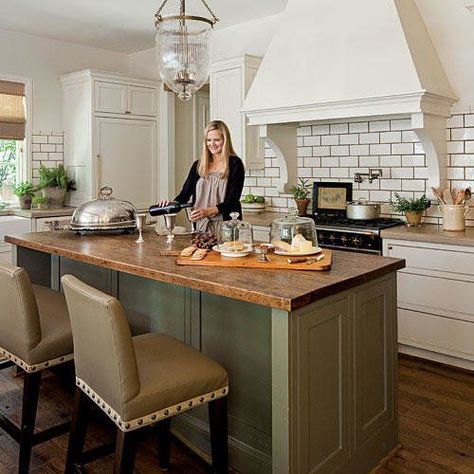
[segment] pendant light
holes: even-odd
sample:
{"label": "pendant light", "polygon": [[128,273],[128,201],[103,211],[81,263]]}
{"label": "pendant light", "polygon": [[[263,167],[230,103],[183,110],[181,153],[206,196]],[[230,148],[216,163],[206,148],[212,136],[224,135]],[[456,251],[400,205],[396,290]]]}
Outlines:
{"label": "pendant light", "polygon": [[156,39],[156,47],[161,78],[168,87],[177,94],[179,99],[188,100],[205,84],[209,76],[210,64],[210,41],[212,28],[218,19],[204,0],[200,0],[210,14],[210,18],[186,14],[186,0],[179,0],[179,15],[172,15],[162,16],[162,11],[169,0],[164,0],[155,15]]}

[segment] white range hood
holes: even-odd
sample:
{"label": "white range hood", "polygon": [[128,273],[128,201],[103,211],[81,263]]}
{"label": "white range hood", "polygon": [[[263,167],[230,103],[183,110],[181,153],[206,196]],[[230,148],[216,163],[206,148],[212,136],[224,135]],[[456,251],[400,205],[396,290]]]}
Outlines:
{"label": "white range hood", "polygon": [[296,141],[287,125],[272,132],[273,124],[284,124],[308,121],[351,119],[360,117],[411,116],[413,129],[422,141],[430,170],[430,185],[440,185],[445,180],[446,140],[446,118],[450,116],[450,108],[457,99],[442,66],[424,23],[413,0],[289,0],[282,16],[280,27],[272,40],[246,98],[243,108],[251,125],[262,125],[262,136],[266,137],[277,155],[285,158],[288,181],[295,172],[296,157],[288,156],[289,143]]}

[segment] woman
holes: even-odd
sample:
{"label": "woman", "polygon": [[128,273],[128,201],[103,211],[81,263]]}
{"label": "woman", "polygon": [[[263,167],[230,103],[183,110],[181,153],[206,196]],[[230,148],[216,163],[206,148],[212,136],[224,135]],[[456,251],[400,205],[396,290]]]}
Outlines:
{"label": "woman", "polygon": [[[230,212],[237,212],[242,215],[240,200],[245,176],[244,166],[240,158],[236,155],[232,145],[229,129],[224,122],[216,120],[209,123],[204,132],[204,138],[201,158],[193,163],[187,178],[180,193],[176,196],[175,200],[182,204],[187,203],[191,198],[193,206],[192,210],[189,214],[190,220],[194,223],[196,231],[205,232],[216,232],[219,223],[223,220],[230,220]],[[166,205],[170,201],[161,201],[160,205]]]}

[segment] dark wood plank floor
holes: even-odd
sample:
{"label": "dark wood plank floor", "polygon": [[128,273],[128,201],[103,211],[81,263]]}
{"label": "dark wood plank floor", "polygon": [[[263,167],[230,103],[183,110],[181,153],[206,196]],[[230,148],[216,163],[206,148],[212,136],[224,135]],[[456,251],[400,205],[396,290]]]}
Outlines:
{"label": "dark wood plank floor", "polygon": [[[377,470],[377,474],[400,473],[424,473],[428,474],[447,473],[469,474],[474,473],[474,374],[455,370],[436,364],[401,357],[399,371],[400,438],[403,447],[385,465]],[[51,373],[44,377],[38,422],[41,428],[66,419],[72,407],[72,397]],[[54,474],[63,472],[67,440],[65,435],[34,448],[31,473]],[[0,408],[17,420],[20,412],[22,377],[15,377],[15,372],[11,369],[0,372]],[[182,448],[172,446],[172,467],[169,473],[206,473],[206,468]],[[0,431],[0,474],[15,473],[18,447],[10,438]],[[154,442],[150,441],[142,445],[137,458],[136,472],[146,474],[159,472],[157,462],[157,450]],[[112,430],[103,423],[97,422],[90,428],[93,436],[89,437],[88,448],[112,440]],[[90,473],[112,472],[112,455],[87,465]]]}

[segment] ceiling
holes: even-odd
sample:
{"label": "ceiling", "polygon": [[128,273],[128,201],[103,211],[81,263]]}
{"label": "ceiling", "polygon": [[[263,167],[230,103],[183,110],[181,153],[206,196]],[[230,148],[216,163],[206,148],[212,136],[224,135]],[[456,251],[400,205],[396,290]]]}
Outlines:
{"label": "ceiling", "polygon": [[[39,0],[0,0],[0,28],[89,46],[130,53],[154,47],[154,14],[163,0]],[[221,28],[269,15],[282,12],[287,0],[206,0],[210,7],[221,20],[216,27]],[[200,0],[187,0],[187,11],[192,14],[204,14],[205,10]],[[164,13],[174,13],[178,10],[179,0],[168,0]]]}

